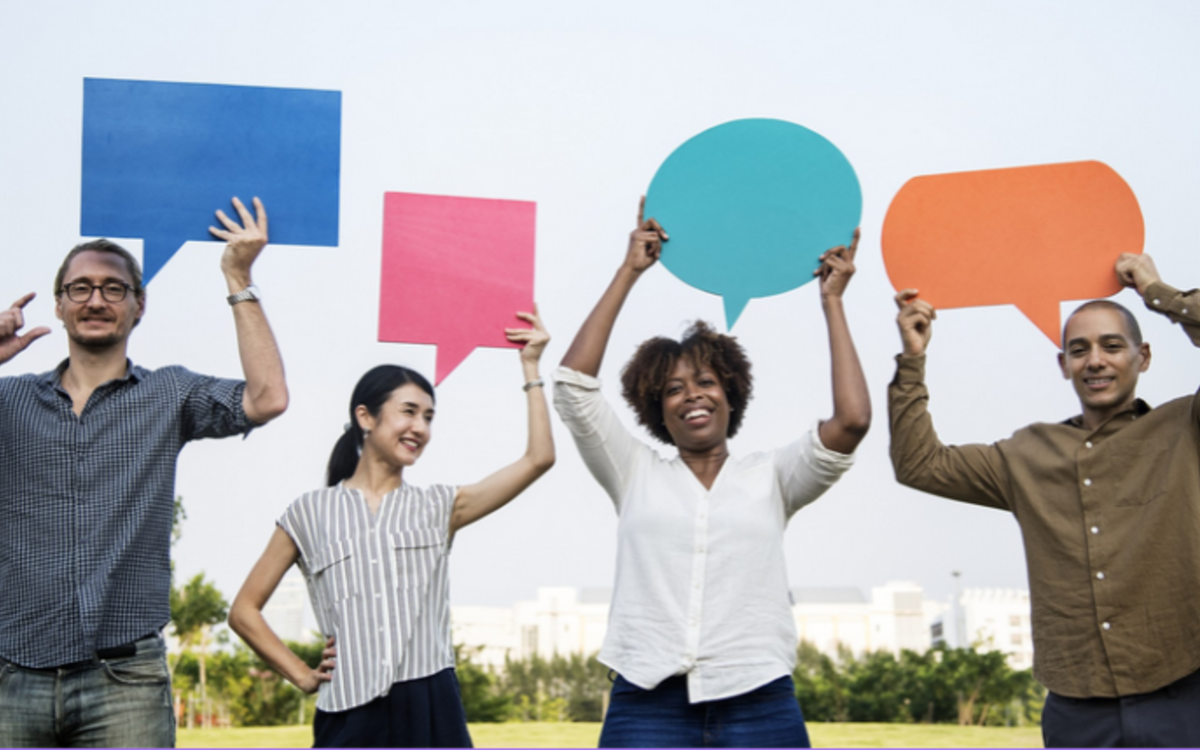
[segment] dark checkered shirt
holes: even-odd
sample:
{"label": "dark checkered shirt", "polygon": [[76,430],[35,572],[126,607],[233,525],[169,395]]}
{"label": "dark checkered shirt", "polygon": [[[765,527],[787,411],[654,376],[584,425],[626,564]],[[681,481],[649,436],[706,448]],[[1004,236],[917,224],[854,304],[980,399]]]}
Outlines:
{"label": "dark checkered shirt", "polygon": [[242,409],[243,382],[199,375],[177,366],[152,371],[130,365],[126,376],[96,388],[79,417],[60,381],[67,361],[49,373],[0,378],[0,656],[23,667],[48,668],[91,658],[96,649],[127,643],[164,626],[169,621],[169,552],[177,455],[186,441],[244,433],[253,427]]}

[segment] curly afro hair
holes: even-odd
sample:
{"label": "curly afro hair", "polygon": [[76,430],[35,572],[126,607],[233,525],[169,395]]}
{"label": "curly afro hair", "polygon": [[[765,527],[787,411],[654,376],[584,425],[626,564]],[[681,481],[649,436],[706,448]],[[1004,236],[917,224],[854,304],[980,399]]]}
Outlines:
{"label": "curly afro hair", "polygon": [[696,321],[685,332],[681,342],[661,336],[644,341],[622,371],[623,396],[635,412],[639,423],[648,429],[654,437],[671,446],[675,442],[663,423],[662,395],[667,381],[677,362],[686,356],[696,368],[708,367],[716,374],[730,404],[731,412],[727,438],[735,436],[743,421],[746,406],[752,397],[752,379],[750,362],[741,346],[734,337],[719,333],[704,321]]}

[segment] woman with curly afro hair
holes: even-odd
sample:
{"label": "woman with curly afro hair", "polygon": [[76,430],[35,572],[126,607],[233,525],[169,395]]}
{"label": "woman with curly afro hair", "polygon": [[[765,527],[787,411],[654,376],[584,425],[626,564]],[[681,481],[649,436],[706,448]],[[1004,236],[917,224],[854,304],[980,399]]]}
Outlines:
{"label": "woman with curly afro hair", "polygon": [[620,269],[565,354],[556,378],[555,406],[573,435],[587,467],[614,502],[618,516],[618,556],[608,632],[599,659],[616,672],[600,747],[808,747],[809,741],[791,678],[797,643],[783,553],[783,533],[790,516],[829,488],[852,463],[854,450],[868,430],[871,414],[868,392],[843,309],[842,296],[853,273],[858,230],[849,246],[825,251],[816,272],[831,350],[834,413],[782,448],[741,457],[730,456],[728,442],[740,428],[753,391],[749,359],[735,339],[697,321],[680,341],[659,337],[643,342],[622,373],[623,396],[654,438],[679,450],[669,460],[625,429],[601,393],[598,373],[615,321],[633,285],[658,259],[668,233],[652,218],[643,220],[641,210]]}

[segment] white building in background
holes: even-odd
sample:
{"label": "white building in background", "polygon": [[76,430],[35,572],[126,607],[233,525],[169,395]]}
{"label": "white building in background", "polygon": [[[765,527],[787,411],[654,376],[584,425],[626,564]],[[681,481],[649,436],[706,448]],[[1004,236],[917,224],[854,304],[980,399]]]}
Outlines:
{"label": "white building in background", "polygon": [[521,661],[535,654],[547,659],[556,654],[572,654],[589,655],[599,651],[606,631],[611,589],[578,589],[570,587],[539,587],[537,600],[517,602],[512,608],[497,607],[454,606],[451,613],[452,642],[469,648],[473,662],[502,669],[506,657]]}
{"label": "white building in background", "polygon": [[[540,587],[535,600],[519,602],[512,607],[454,606],[451,613],[453,642],[469,648],[473,662],[502,669],[506,656],[519,661],[536,654],[546,659],[556,654],[590,655],[600,650],[606,631],[611,590],[562,587]],[[872,588],[869,599],[857,588],[799,588],[791,590],[792,609],[799,638],[815,644],[822,652],[836,657],[840,646],[858,655],[882,649],[897,654],[904,648],[923,653],[935,643],[933,634],[942,622],[952,619],[950,605],[925,599],[923,589],[918,583],[898,581]],[[967,629],[982,648],[992,648],[1010,653],[1010,665],[1021,670],[1032,664],[1027,592],[968,589],[962,598]]]}
{"label": "white building in background", "polygon": [[[964,590],[959,599],[959,611],[955,613],[953,597],[950,604],[942,606],[941,615],[933,620],[932,631],[934,643],[944,642],[952,646],[974,646],[979,650],[997,650],[1008,654],[1008,664],[1015,670],[1032,668],[1033,653],[1030,600],[1028,591],[1011,589],[977,588]],[[961,623],[961,635],[955,623]]]}
{"label": "white building in background", "polygon": [[315,622],[315,618],[308,615],[309,606],[305,580],[299,570],[293,567],[283,578],[262,611],[264,618],[280,639],[287,641],[306,642],[313,638],[312,629],[306,623],[311,620]]}
{"label": "white building in background", "polygon": [[793,613],[799,638],[815,645],[822,652],[832,656],[837,654],[839,647],[847,648],[857,655],[884,649],[898,655],[903,648],[923,652],[931,646],[930,619],[921,585],[910,582],[891,582],[872,588],[870,601],[856,587],[792,589]]}

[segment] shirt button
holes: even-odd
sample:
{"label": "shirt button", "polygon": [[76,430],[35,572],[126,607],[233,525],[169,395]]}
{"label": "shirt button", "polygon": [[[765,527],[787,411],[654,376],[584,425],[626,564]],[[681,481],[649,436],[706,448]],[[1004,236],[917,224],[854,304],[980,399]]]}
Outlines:
{"label": "shirt button", "polygon": [[1161,302],[1159,301],[1161,300],[1156,298],[1151,302],[1156,306],[1160,306]]}
{"label": "shirt button", "polygon": [[1099,530],[1098,526],[1093,526],[1090,528],[1090,532],[1094,535],[1098,534]]}
{"label": "shirt button", "polygon": [[1181,313],[1182,314],[1187,314],[1188,311],[1187,308],[1182,308]]}
{"label": "shirt button", "polygon": [[1105,574],[1102,572],[1097,572],[1096,577],[1097,579],[1102,580],[1105,578]]}
{"label": "shirt button", "polygon": [[1093,481],[1089,478],[1085,478],[1083,482],[1085,486],[1091,486],[1092,482]]}
{"label": "shirt button", "polygon": [[1111,627],[1111,623],[1107,622],[1102,623],[1102,628],[1105,630],[1110,630],[1112,626]]}
{"label": "shirt button", "polygon": [[1089,449],[1093,447],[1093,443],[1090,440],[1085,442],[1085,446]]}

